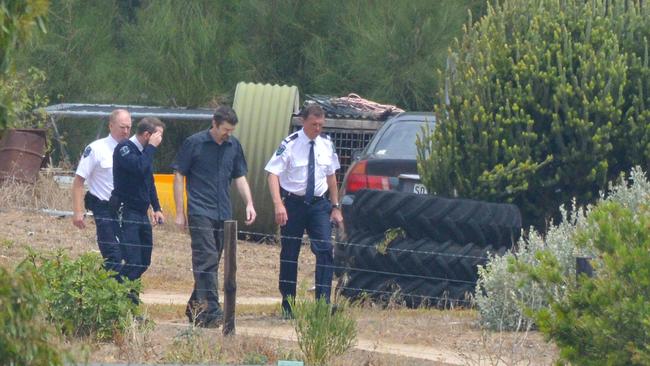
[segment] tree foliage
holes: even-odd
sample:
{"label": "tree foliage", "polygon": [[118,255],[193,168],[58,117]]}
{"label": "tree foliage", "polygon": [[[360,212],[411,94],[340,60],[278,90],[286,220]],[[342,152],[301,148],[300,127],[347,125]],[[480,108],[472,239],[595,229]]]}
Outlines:
{"label": "tree foliage", "polygon": [[[124,73],[126,64],[124,55],[116,46],[114,30],[119,13],[116,4],[112,1],[91,2],[76,0],[54,0],[49,13],[48,34],[33,41],[28,49],[20,55],[21,64],[39,68],[48,75],[48,94],[51,100],[66,102],[69,96],[83,96],[84,102],[100,102],[118,95],[127,77]],[[80,14],[93,14],[94,16],[80,16]]]}
{"label": "tree foliage", "polygon": [[79,0],[53,0],[51,15],[53,22],[48,34],[21,56],[23,63],[35,65],[46,72],[50,80],[49,97],[55,101],[132,103],[189,106],[206,106],[229,100],[237,81],[247,81],[297,85],[303,93],[345,95],[352,91],[381,102],[397,104],[408,109],[432,110],[439,79],[434,70],[445,66],[446,50],[451,39],[459,34],[469,10],[480,13],[484,10],[483,0],[408,1],[380,0],[362,3],[357,2],[304,0],[272,1],[244,0],[236,2],[221,0],[183,2],[170,0],[142,1],[109,0],[95,3]]}
{"label": "tree foliage", "polygon": [[49,0],[2,0],[0,3],[0,129],[4,128],[10,120],[10,115],[14,107],[11,93],[5,90],[6,79],[12,76],[14,63],[14,53],[19,48],[29,39],[35,27],[45,33],[44,19],[48,9],[49,4]]}
{"label": "tree foliage", "polygon": [[7,126],[13,128],[44,128],[46,125],[46,117],[42,108],[46,107],[49,103],[49,99],[45,94],[44,90],[47,79],[43,71],[33,68],[29,68],[26,72],[20,71],[16,72],[0,81],[0,88],[12,101],[12,108],[8,113],[8,121]]}
{"label": "tree foliage", "polygon": [[650,21],[648,6],[637,0],[614,1],[608,0],[502,0],[489,7],[487,15],[474,24],[467,24],[463,38],[454,45],[449,56],[453,67],[446,75],[449,88],[440,90],[440,95],[449,94],[449,104],[443,100],[437,105],[438,125],[434,132],[418,142],[418,164],[421,175],[430,192],[514,203],[521,207],[526,223],[542,227],[550,218],[558,215],[558,207],[575,197],[579,204],[593,202],[609,180],[636,164],[646,166],[650,157],[650,113],[645,109],[650,101],[650,70],[648,64]]}

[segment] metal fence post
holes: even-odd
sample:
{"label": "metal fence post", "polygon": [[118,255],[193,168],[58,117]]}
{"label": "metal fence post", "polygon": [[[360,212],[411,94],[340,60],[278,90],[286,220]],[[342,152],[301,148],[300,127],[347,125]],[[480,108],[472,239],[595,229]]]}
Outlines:
{"label": "metal fence post", "polygon": [[593,277],[593,268],[591,264],[591,258],[589,257],[576,257],[576,279],[578,279],[581,274],[585,274],[588,277]]}
{"label": "metal fence post", "polygon": [[228,220],[224,222],[224,322],[222,330],[223,335],[235,335],[235,315],[236,293],[236,273],[237,265],[236,261],[237,235],[237,221],[233,220]]}

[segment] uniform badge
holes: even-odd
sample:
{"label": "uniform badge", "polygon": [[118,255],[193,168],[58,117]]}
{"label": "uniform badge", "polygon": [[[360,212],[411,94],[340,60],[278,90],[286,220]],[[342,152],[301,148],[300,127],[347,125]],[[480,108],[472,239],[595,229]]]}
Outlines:
{"label": "uniform badge", "polygon": [[123,146],[119,151],[121,156],[123,157],[129,154],[130,152],[130,150],[128,146]]}
{"label": "uniform badge", "polygon": [[85,158],[89,156],[92,151],[92,148],[89,146],[87,146],[84,151],[83,153],[83,157]]}
{"label": "uniform badge", "polygon": [[286,146],[281,144],[277,150],[275,154],[277,156],[283,155],[281,154],[286,150]]}

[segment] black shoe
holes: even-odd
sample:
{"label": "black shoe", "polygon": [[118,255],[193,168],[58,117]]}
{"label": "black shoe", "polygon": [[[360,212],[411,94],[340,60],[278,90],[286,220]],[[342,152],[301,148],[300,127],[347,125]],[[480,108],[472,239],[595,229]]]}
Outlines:
{"label": "black shoe", "polygon": [[285,320],[294,319],[294,316],[292,312],[291,307],[287,299],[283,299],[281,309],[281,318]]}
{"label": "black shoe", "polygon": [[132,302],[134,305],[139,306],[141,302],[140,297],[139,299],[139,294],[137,291],[133,290],[131,290],[127,296]]}
{"label": "black shoe", "polygon": [[281,316],[283,320],[290,320],[294,319],[294,316],[291,310],[289,310],[283,309],[282,312]]}
{"label": "black shoe", "polygon": [[332,305],[331,306],[331,315],[333,315],[342,310],[338,305],[334,304]]}

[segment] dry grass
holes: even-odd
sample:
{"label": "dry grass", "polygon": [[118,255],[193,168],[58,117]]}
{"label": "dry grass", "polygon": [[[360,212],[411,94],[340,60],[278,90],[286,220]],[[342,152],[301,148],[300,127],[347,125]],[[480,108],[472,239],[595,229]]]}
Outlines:
{"label": "dry grass", "polygon": [[46,209],[70,211],[72,207],[71,202],[71,190],[61,188],[52,178],[52,174],[48,173],[41,173],[35,184],[29,184],[9,179],[0,182],[0,199],[3,208],[24,209],[35,210]]}
{"label": "dry grass", "polygon": [[[96,243],[94,223],[91,217],[86,218],[87,228],[81,231],[72,225],[69,217],[50,216],[42,213],[42,209],[69,211],[71,206],[70,190],[61,188],[50,178],[43,175],[34,186],[10,181],[0,183],[0,202],[3,202],[0,211],[0,265],[10,265],[8,258],[20,258],[26,256],[28,246],[39,251],[65,250],[72,258],[89,251],[98,251]],[[189,234],[178,231],[171,223],[154,228],[154,248],[152,256],[152,265],[142,278],[144,290],[161,290],[169,292],[190,293],[193,285]],[[275,245],[263,245],[240,241],[238,245],[238,272],[254,275],[238,276],[238,294],[242,296],[256,296],[275,297],[279,296],[276,284],[279,271],[279,247]],[[299,279],[313,282],[315,259],[307,247],[301,251],[299,270]],[[219,275],[222,278],[223,264],[222,260]]]}
{"label": "dry grass", "polygon": [[[395,304],[386,309],[367,304],[360,304],[350,308],[359,330],[358,338],[375,343],[378,350],[401,346],[422,347],[428,352],[437,349],[453,352],[463,359],[463,364],[488,365],[551,364],[557,352],[555,348],[543,341],[541,335],[535,332],[501,333],[484,332],[478,327],[474,310],[457,310],[407,309]],[[49,216],[36,211],[40,209],[70,210],[70,189],[62,189],[45,176],[34,186],[5,182],[0,187],[0,266],[13,267],[27,254],[27,246],[41,252],[63,250],[73,258],[87,251],[97,251],[94,226],[91,218],[87,219],[88,227],[84,230],[75,229],[68,217]],[[178,338],[188,329],[184,313],[184,305],[148,305],[143,308],[158,325],[146,330],[134,325],[111,344],[95,344],[80,340],[65,345],[80,361],[105,362],[157,363],[170,361],[170,350],[179,348]],[[188,234],[177,231],[170,225],[154,228],[154,248],[151,268],[143,276],[144,290],[189,295],[193,285]],[[279,247],[275,245],[259,244],[240,241],[238,247],[237,295],[244,297],[278,297]],[[200,336],[219,351],[212,355],[221,363],[236,364],[262,360],[274,364],[279,359],[297,358],[299,354],[297,344],[291,341],[240,335],[224,338],[219,329],[205,332]],[[291,333],[291,324],[280,319],[278,305],[237,305],[237,326]],[[420,365],[441,364],[436,362],[375,352],[355,350],[335,360],[332,365]],[[313,282],[314,255],[304,246],[299,259],[299,281],[310,287]]]}
{"label": "dry grass", "polygon": [[[251,364],[276,364],[280,360],[301,360],[302,356],[295,342],[244,335],[238,335],[223,337],[220,329],[207,329],[193,328],[189,326],[165,323],[159,325],[144,337],[140,335],[140,339],[129,338],[130,343],[125,341],[108,344],[95,344],[75,345],[75,349],[92,348],[90,362],[142,363]],[[412,358],[355,350],[332,360],[331,366],[365,365],[382,366],[397,366],[444,365],[444,363],[433,363],[429,361]],[[149,349],[145,351],[141,347]]]}

